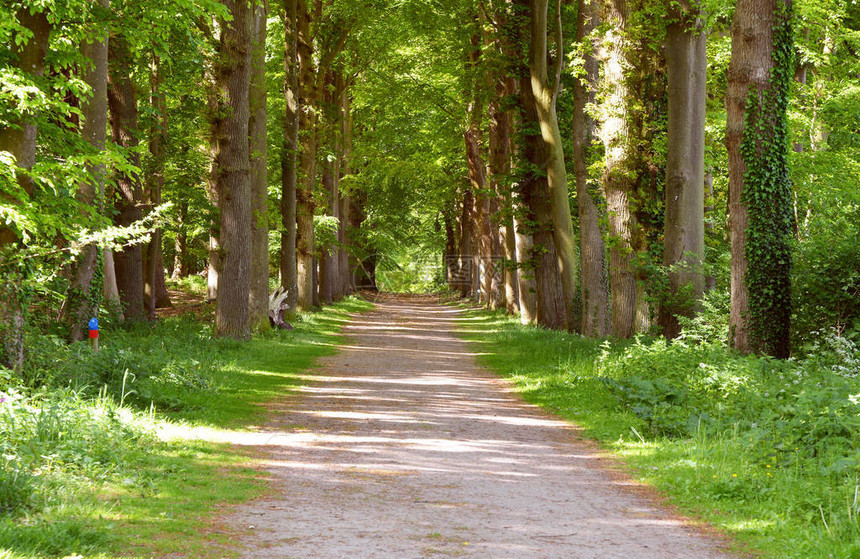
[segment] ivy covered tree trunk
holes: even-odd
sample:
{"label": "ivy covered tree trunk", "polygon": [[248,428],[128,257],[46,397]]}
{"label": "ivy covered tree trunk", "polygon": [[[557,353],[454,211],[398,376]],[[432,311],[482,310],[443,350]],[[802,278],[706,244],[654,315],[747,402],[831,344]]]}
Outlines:
{"label": "ivy covered tree trunk", "polygon": [[218,278],[215,325],[215,336],[242,339],[250,338],[249,298],[251,281],[251,214],[249,123],[250,116],[249,99],[251,64],[251,30],[253,15],[248,3],[241,0],[226,0],[225,4],[232,16],[232,21],[222,21],[218,65],[216,71],[217,94],[220,110],[216,113],[214,130],[217,143],[215,162],[220,221],[221,267]]}
{"label": "ivy covered tree trunk", "polygon": [[[81,106],[83,121],[81,127],[81,137],[92,146],[94,152],[99,152],[104,149],[106,139],[107,119],[108,41],[108,36],[106,32],[101,38],[81,46],[82,55],[93,64],[84,70],[82,78],[92,88],[92,97],[84,101]],[[93,285],[98,265],[98,248],[94,245],[85,246],[72,268],[70,285],[66,301],[63,308],[63,318],[69,328],[69,337],[71,341],[79,341],[85,339],[88,319],[95,317],[97,312],[97,301],[101,294],[101,285]],[[104,165],[91,166],[88,170],[92,180],[82,182],[78,185],[77,200],[94,212],[99,211],[96,206],[97,196],[104,194]],[[100,0],[99,4],[106,12],[109,8],[109,0]]]}
{"label": "ivy covered tree trunk", "polygon": [[518,199],[513,202],[513,212],[515,216],[513,220],[513,227],[515,234],[515,240],[517,259],[517,287],[519,315],[521,324],[532,324],[536,322],[537,314],[537,290],[534,270],[532,264],[533,237],[523,221],[528,219],[528,210],[522,202]]}
{"label": "ivy covered tree trunk", "polygon": [[599,6],[595,0],[578,0],[577,40],[582,44],[585,74],[577,79],[574,85],[573,140],[573,155],[580,233],[581,296],[582,304],[581,334],[588,337],[601,338],[609,335],[609,299],[605,259],[604,231],[600,224],[600,213],[598,206],[606,205],[599,185],[589,181],[588,167],[596,151],[597,133],[597,124],[587,111],[586,104],[595,104],[597,84],[599,79],[599,62],[597,58],[598,38],[592,36],[599,23]]}
{"label": "ivy covered tree trunk", "polygon": [[[23,368],[24,354],[23,336],[24,332],[24,300],[18,263],[12,257],[20,240],[14,229],[0,225],[0,313],[0,363],[14,371],[19,371]],[[22,28],[30,33],[25,42],[13,41],[11,50],[15,65],[25,74],[36,79],[43,75],[51,27],[45,12],[31,13],[29,9],[20,9],[17,14],[17,19]],[[37,126],[32,117],[23,116],[11,126],[0,126],[0,151],[9,152],[15,159],[16,167],[22,171],[30,170],[35,165]],[[24,171],[18,174],[18,186],[28,196],[33,194],[34,182]],[[20,203],[19,199],[11,203]]]}
{"label": "ivy covered tree trunk", "polygon": [[659,317],[664,336],[674,339],[680,332],[678,316],[692,317],[704,290],[704,275],[701,267],[704,250],[704,157],[707,66],[706,45],[707,35],[691,6],[687,5],[680,9],[676,8],[670,11],[671,20],[666,29],[665,52],[668,75],[668,114],[664,241],[663,264],[669,268],[669,298],[661,305]]}
{"label": "ivy covered tree trunk", "polygon": [[554,245],[558,262],[557,266],[562,290],[565,316],[561,328],[575,329],[574,318],[577,313],[575,307],[577,281],[576,250],[570,209],[567,176],[561,137],[556,110],[556,103],[561,84],[561,74],[564,58],[562,54],[561,1],[556,1],[556,55],[553,82],[549,76],[547,45],[547,34],[548,0],[531,0],[531,36],[529,56],[530,84],[532,91],[531,100],[534,104],[543,142],[544,162]]}
{"label": "ivy covered tree trunk", "polygon": [[[127,39],[120,34],[113,37],[109,44],[109,82],[108,97],[113,141],[120,146],[129,150],[129,162],[136,167],[140,167],[140,155],[136,148],[139,144],[138,129],[138,96],[135,84],[131,78],[134,62]],[[144,318],[144,292],[142,247],[138,244],[126,247],[114,253],[116,280],[126,319],[139,320]],[[127,227],[141,219],[142,186],[139,174],[121,174],[116,181],[117,198],[115,204],[116,213],[115,224],[121,227]]]}
{"label": "ivy covered tree trunk", "polygon": [[284,130],[284,141],[281,164],[282,178],[282,189],[280,203],[281,225],[280,277],[281,285],[287,292],[288,312],[295,313],[298,296],[296,250],[296,207],[299,119],[300,110],[298,88],[298,35],[297,26],[298,0],[286,0],[284,16],[285,39],[284,82],[285,110],[283,126]]}
{"label": "ivy covered tree trunk", "polygon": [[726,144],[729,158],[729,202],[731,245],[731,295],[730,340],[732,346],[743,352],[762,352],[779,357],[788,357],[791,308],[790,281],[792,222],[792,197],[786,157],[788,145],[786,115],[790,83],[794,72],[790,0],[738,0],[732,24],[732,56],[728,72]]}
{"label": "ivy covered tree trunk", "polygon": [[252,332],[264,331],[270,329],[269,314],[269,273],[268,208],[266,101],[267,91],[265,64],[265,57],[267,14],[267,2],[263,1],[254,5],[252,17],[251,34],[251,44],[249,110],[250,115],[249,128],[251,211],[251,280],[249,298],[250,326]]}

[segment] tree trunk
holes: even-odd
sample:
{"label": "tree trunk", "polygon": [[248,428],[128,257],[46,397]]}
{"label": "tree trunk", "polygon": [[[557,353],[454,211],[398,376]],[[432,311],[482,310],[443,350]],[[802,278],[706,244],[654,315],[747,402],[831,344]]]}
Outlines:
{"label": "tree trunk", "polygon": [[522,216],[521,226],[527,223],[533,224],[530,231],[533,243],[530,253],[520,253],[520,261],[528,261],[534,271],[536,294],[536,321],[538,325],[548,328],[566,330],[568,326],[568,315],[564,300],[558,259],[553,232],[553,216],[546,174],[534,171],[545,168],[545,163],[550,159],[542,136],[534,131],[539,129],[537,106],[531,84],[530,71],[526,70],[521,74],[519,91],[522,133],[522,145],[520,155],[527,163],[519,178],[522,201],[527,213]]}
{"label": "tree trunk", "polygon": [[251,68],[251,32],[253,15],[248,3],[240,0],[225,0],[225,4],[232,16],[232,21],[222,21],[216,82],[220,110],[216,113],[213,130],[217,139],[217,151],[215,155],[216,181],[219,206],[221,265],[218,276],[215,327],[215,336],[242,339],[250,338],[249,298],[251,281],[251,213],[249,127],[249,96]]}
{"label": "tree trunk", "polygon": [[[343,194],[340,198],[340,228],[339,233],[340,247],[338,252],[339,258],[338,268],[340,276],[341,293],[345,296],[351,294],[352,290],[351,277],[349,267],[349,256],[347,248],[349,238],[350,216],[350,195]],[[353,132],[350,98],[348,90],[344,88],[341,99],[343,151],[341,170],[341,178],[351,173],[351,163]]]}
{"label": "tree trunk", "polygon": [[602,179],[607,205],[610,239],[609,276],[611,300],[611,320],[613,337],[631,338],[636,331],[636,281],[632,267],[632,259],[634,252],[634,235],[637,225],[630,198],[633,188],[633,161],[635,148],[630,139],[628,99],[630,95],[627,72],[630,66],[626,57],[631,47],[626,37],[627,7],[624,0],[610,0],[607,4],[607,13],[603,19],[610,25],[604,42],[606,46],[602,87],[603,95],[600,136],[605,148],[605,169]]}
{"label": "tree trunk", "polygon": [[[334,253],[334,247],[319,245],[319,298],[321,303],[326,305],[332,303],[333,299],[334,283],[336,275],[336,267]],[[322,185],[323,189],[327,195],[329,206],[327,214],[331,215],[335,201],[335,191],[336,187],[334,161],[326,161],[323,163],[322,180]]]}
{"label": "tree trunk", "polygon": [[[24,354],[24,302],[19,282],[21,272],[16,259],[8,257],[15,253],[20,239],[14,229],[0,225],[0,301],[4,301],[0,308],[0,364],[20,373],[23,366]],[[15,16],[19,24],[32,34],[24,45],[13,40],[11,49],[17,68],[27,75],[37,79],[43,75],[51,27],[46,13],[31,13],[29,9],[20,9]],[[25,171],[31,169],[35,163],[37,131],[37,124],[25,117],[14,123],[18,126],[0,127],[0,151],[7,151],[14,157],[17,168]],[[33,180],[25,173],[18,173],[18,183],[22,191],[29,196],[33,194]],[[21,200],[11,200],[13,204]]]}
{"label": "tree trunk", "polygon": [[296,257],[296,206],[299,118],[300,110],[298,89],[298,33],[297,28],[298,0],[287,0],[284,15],[285,38],[284,85],[285,103],[284,126],[284,142],[281,165],[282,175],[282,190],[280,203],[281,223],[282,227],[281,236],[280,270],[281,286],[288,292],[286,303],[290,314],[295,313],[298,295]]}
{"label": "tree trunk", "polygon": [[596,90],[599,77],[599,65],[596,55],[598,40],[591,35],[599,24],[599,8],[595,1],[579,0],[577,31],[577,40],[584,45],[584,66],[585,74],[577,79],[574,85],[573,140],[573,154],[580,232],[581,296],[582,304],[581,333],[586,337],[601,338],[609,334],[609,299],[606,273],[604,232],[600,225],[599,205],[606,204],[598,185],[589,182],[588,167],[594,157],[597,125],[586,109],[586,105],[596,103]]}
{"label": "tree trunk", "polygon": [[706,52],[707,35],[691,9],[676,9],[667,27],[665,49],[668,77],[668,110],[664,245],[663,264],[670,268],[669,277],[670,300],[664,302],[660,309],[660,321],[664,336],[668,338],[677,337],[680,332],[678,316],[692,317],[704,290],[704,276],[701,268],[704,251],[704,157],[707,59]]}
{"label": "tree trunk", "polygon": [[[151,106],[155,115],[149,136],[149,149],[153,166],[147,174],[146,185],[147,205],[153,210],[162,203],[162,190],[164,183],[164,152],[167,139],[167,113],[166,96],[162,90],[163,71],[159,59],[155,56],[150,78],[151,86]],[[144,260],[144,293],[148,314],[151,320],[156,320],[156,309],[172,306],[166,289],[161,247],[162,229],[158,227],[153,233],[147,248]]]}
{"label": "tree trunk", "polygon": [[186,224],[188,213],[188,205],[187,201],[182,201],[177,204],[177,215],[178,229],[176,233],[175,245],[174,266],[172,277],[175,279],[187,277],[189,273],[187,247],[188,249],[188,242]]}
{"label": "tree trunk", "polygon": [[791,306],[789,273],[791,261],[792,210],[791,187],[787,171],[786,113],[788,90],[793,73],[793,40],[791,30],[791,2],[787,0],[738,0],[732,25],[732,56],[728,72],[726,145],[729,159],[729,201],[731,244],[731,295],[730,340],[732,346],[743,352],[761,351],[779,357],[788,357]]}
{"label": "tree trunk", "polygon": [[[134,60],[126,38],[118,34],[109,43],[110,74],[108,96],[113,142],[129,150],[130,164],[140,168],[140,157],[136,148],[139,144],[137,94],[136,87],[131,78]],[[117,285],[126,318],[132,320],[144,319],[144,300],[143,261],[141,245],[136,244],[115,252],[114,257]],[[121,174],[116,181],[117,195],[115,224],[121,227],[126,227],[142,219],[142,187],[140,178],[136,173]]]}
{"label": "tree trunk", "polygon": [[515,268],[508,265],[509,260],[515,262],[515,247],[512,252],[507,243],[508,222],[511,215],[509,196],[506,195],[509,189],[505,183],[510,170],[509,135],[509,113],[502,107],[503,98],[507,93],[505,77],[498,75],[495,79],[495,97],[490,105],[489,148],[489,180],[492,193],[491,207],[493,244],[492,253],[494,267],[491,288],[491,308],[504,306],[509,313],[513,313],[515,305]]}
{"label": "tree trunk", "polygon": [[[107,116],[108,42],[108,36],[106,32],[100,39],[82,45],[82,55],[93,64],[84,69],[82,79],[92,88],[92,97],[81,104],[83,118],[81,133],[82,138],[93,147],[94,151],[103,151],[106,139]],[[96,317],[98,313],[98,297],[101,287],[92,285],[98,263],[98,247],[90,245],[83,249],[82,253],[72,267],[69,291],[63,310],[63,317],[69,328],[69,337],[71,341],[80,341],[85,339],[88,319]],[[76,199],[94,212],[98,211],[96,206],[97,196],[101,198],[104,193],[104,165],[88,167],[88,173],[93,179],[79,184]],[[99,4],[102,8],[109,9],[109,0],[100,0]]]}
{"label": "tree trunk", "polygon": [[248,126],[249,130],[251,213],[251,278],[249,298],[250,327],[252,332],[258,332],[270,329],[269,314],[269,275],[268,204],[266,107],[267,97],[265,64],[266,52],[267,2],[263,1],[254,4],[253,12],[251,44],[249,108],[250,118]]}
{"label": "tree trunk", "polygon": [[561,83],[561,71],[563,65],[561,19],[561,1],[556,2],[556,64],[554,82],[550,84],[548,75],[547,28],[548,0],[531,0],[530,82],[533,100],[544,146],[543,151],[553,237],[556,253],[565,309],[564,323],[568,329],[575,329],[575,300],[577,277],[575,239],[572,226],[567,179],[561,135],[556,114],[556,102]]}
{"label": "tree trunk", "polygon": [[473,267],[472,253],[473,223],[472,217],[474,200],[472,190],[468,189],[464,192],[461,213],[459,219],[459,224],[460,238],[458,244],[458,270],[457,285],[460,292],[460,296],[464,298],[469,297],[472,291],[472,278],[474,274]]}
{"label": "tree trunk", "polygon": [[[522,219],[515,219],[513,224],[515,235],[517,262],[518,296],[518,303],[520,320],[521,324],[531,324],[536,322],[537,314],[537,289],[534,270],[530,263],[533,247],[533,237],[522,223]],[[516,215],[526,211],[518,201],[515,205]]]}
{"label": "tree trunk", "polygon": [[317,136],[315,72],[313,58],[313,44],[309,33],[310,17],[306,10],[299,10],[297,28],[298,44],[300,107],[301,152],[300,163],[302,178],[300,187],[297,191],[297,293],[297,309],[304,311],[310,311],[314,304],[315,283],[314,278],[315,272],[314,259],[315,245],[313,219],[315,208],[313,193],[316,176]]}

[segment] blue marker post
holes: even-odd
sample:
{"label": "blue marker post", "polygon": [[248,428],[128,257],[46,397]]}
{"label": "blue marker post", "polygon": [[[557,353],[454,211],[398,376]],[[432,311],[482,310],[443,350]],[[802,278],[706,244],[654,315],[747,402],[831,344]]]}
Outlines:
{"label": "blue marker post", "polygon": [[98,352],[98,338],[99,334],[98,329],[98,318],[93,318],[88,321],[89,336],[94,352]]}

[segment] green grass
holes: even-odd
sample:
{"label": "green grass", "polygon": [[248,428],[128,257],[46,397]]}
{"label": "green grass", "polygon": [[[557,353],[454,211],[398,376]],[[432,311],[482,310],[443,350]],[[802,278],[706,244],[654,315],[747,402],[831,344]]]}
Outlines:
{"label": "green grass", "polygon": [[630,466],[631,474],[663,491],[683,511],[712,524],[737,541],[736,549],[767,557],[828,558],[860,558],[860,404],[860,382],[820,356],[787,363],[764,358],[739,356],[718,345],[677,343],[646,339],[602,343],[572,334],[525,327],[498,313],[469,309],[462,324],[462,335],[473,343],[483,365],[512,380],[524,398],[582,426],[587,435],[596,439]]}
{"label": "green grass", "polygon": [[[196,430],[248,430],[266,420],[266,403],[281,397],[302,383],[317,358],[336,352],[339,332],[351,313],[369,309],[370,303],[351,298],[316,313],[303,315],[293,331],[272,331],[245,343],[213,339],[209,327],[187,318],[166,319],[156,324],[107,329],[101,333],[101,351],[94,355],[85,343],[69,346],[50,336],[31,336],[27,370],[22,380],[0,372],[0,558],[83,556],[95,557],[184,555],[189,557],[230,556],[229,527],[215,525],[213,519],[222,507],[249,499],[266,491],[265,478],[254,468],[255,458],[246,451],[193,438]],[[171,432],[169,440],[159,433]]]}

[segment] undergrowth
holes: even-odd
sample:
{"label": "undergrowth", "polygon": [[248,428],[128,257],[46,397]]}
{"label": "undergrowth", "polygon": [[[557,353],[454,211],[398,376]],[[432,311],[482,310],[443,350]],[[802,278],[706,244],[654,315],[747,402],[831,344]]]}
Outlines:
{"label": "undergrowth", "polygon": [[465,336],[480,346],[480,358],[490,368],[512,379],[525,398],[581,425],[586,431],[622,457],[640,477],[664,491],[683,509],[712,523],[741,542],[740,546],[773,557],[860,557],[860,378],[860,349],[852,336],[824,335],[802,358],[786,361],[736,354],[690,324],[685,338],[670,343],[663,339],[638,338],[631,341],[599,342],[571,334],[526,327],[500,314],[472,310],[464,324]]}
{"label": "undergrowth", "polygon": [[[300,382],[299,374],[312,367],[315,358],[335,351],[338,331],[347,320],[346,313],[367,309],[369,303],[349,298],[319,313],[303,315],[293,331],[271,331],[245,343],[211,338],[211,327],[189,318],[174,318],[101,331],[101,350],[95,354],[86,343],[68,345],[55,337],[33,334],[28,341],[27,369],[19,377],[0,369],[0,558],[43,557],[162,556],[172,554],[191,556],[230,556],[222,530],[205,530],[210,512],[220,504],[245,500],[261,491],[260,473],[250,468],[251,458],[228,446],[191,439],[190,428],[245,429],[259,422],[266,410],[261,404],[278,397]],[[158,435],[168,430],[172,435],[169,441]]]}

